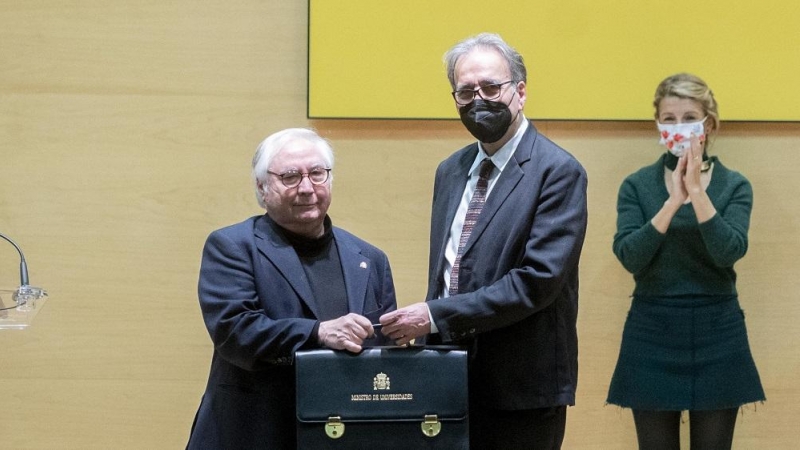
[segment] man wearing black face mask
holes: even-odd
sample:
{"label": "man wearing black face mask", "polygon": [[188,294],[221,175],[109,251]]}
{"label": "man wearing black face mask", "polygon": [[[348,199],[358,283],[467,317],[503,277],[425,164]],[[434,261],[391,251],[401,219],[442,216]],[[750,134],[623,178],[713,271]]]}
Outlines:
{"label": "man wearing black face mask", "polygon": [[382,316],[383,333],[401,345],[410,341],[467,345],[470,350],[470,448],[489,449],[560,449],[566,425],[566,406],[574,405],[577,380],[577,351],[578,265],[585,234],[587,217],[585,170],[575,158],[539,133],[523,114],[526,97],[526,71],[521,55],[495,34],[481,34],[458,43],[444,55],[460,120],[478,141],[460,150],[441,163],[436,172],[432,210],[427,301],[413,304]]}

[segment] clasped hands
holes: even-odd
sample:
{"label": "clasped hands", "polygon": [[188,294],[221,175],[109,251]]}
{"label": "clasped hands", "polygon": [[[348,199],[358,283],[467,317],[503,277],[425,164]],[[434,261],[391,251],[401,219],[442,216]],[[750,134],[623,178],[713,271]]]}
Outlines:
{"label": "clasped hands", "polygon": [[[318,342],[325,347],[338,350],[345,350],[355,353],[361,352],[364,340],[375,335],[375,330],[369,319],[358,314],[351,313],[338,318],[321,322],[318,329]],[[421,302],[384,314],[379,320],[382,327],[381,332],[400,346],[406,345],[416,338],[430,333],[431,327],[428,308],[425,303]]]}
{"label": "clasped hands", "polygon": [[692,134],[690,137],[690,148],[679,159],[676,167],[672,174],[672,197],[682,205],[692,193],[697,193],[703,190],[700,179],[701,171],[704,163],[703,159],[705,135],[696,135]]}

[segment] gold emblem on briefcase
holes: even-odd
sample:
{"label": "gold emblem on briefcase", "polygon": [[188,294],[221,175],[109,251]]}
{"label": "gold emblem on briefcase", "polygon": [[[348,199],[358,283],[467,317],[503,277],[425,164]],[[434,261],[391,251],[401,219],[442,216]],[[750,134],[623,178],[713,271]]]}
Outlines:
{"label": "gold emblem on briefcase", "polygon": [[382,372],[376,375],[373,380],[373,390],[390,390],[390,379],[388,375]]}

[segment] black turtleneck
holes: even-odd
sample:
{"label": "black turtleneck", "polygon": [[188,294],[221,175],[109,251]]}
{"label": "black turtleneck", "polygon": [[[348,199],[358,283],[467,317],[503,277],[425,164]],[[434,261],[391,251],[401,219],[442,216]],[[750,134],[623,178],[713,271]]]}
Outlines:
{"label": "black turtleneck", "polygon": [[282,230],[287,240],[297,253],[312,290],[318,311],[318,319],[324,321],[344,316],[349,312],[346,289],[338,249],[333,235],[331,219],[326,216],[324,223],[324,234],[318,238],[310,238],[293,233],[285,229]]}

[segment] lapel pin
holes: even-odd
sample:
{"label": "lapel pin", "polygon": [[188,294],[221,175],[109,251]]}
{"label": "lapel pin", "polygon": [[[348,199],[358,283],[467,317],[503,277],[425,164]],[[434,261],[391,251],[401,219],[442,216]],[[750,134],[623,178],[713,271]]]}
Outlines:
{"label": "lapel pin", "polygon": [[367,263],[362,261],[360,264],[360,268],[365,269],[367,268]]}

